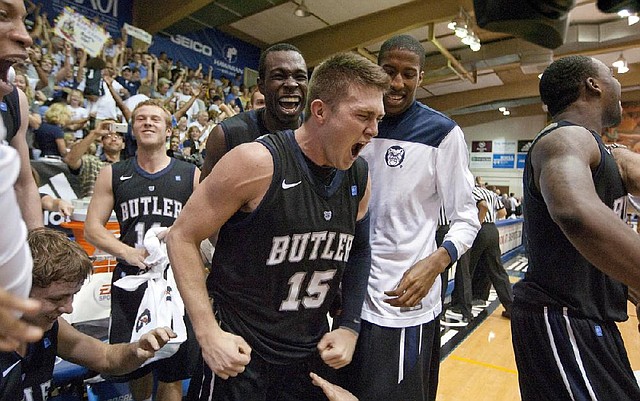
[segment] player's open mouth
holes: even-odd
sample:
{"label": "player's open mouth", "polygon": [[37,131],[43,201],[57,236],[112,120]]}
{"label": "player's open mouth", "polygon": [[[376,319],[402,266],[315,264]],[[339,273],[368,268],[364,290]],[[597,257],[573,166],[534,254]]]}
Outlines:
{"label": "player's open mouth", "polygon": [[366,144],[367,143],[357,143],[353,145],[351,149],[352,157],[357,157]]}
{"label": "player's open mouth", "polygon": [[301,103],[301,98],[297,96],[289,96],[287,97],[283,97],[279,99],[279,104],[282,109],[287,112],[293,112],[297,111]]}
{"label": "player's open mouth", "polygon": [[16,58],[14,59],[4,59],[0,60],[0,82],[6,85],[13,85],[13,79],[15,78],[15,74],[10,74],[13,76],[9,76],[10,67],[16,62],[21,61],[21,59]]}

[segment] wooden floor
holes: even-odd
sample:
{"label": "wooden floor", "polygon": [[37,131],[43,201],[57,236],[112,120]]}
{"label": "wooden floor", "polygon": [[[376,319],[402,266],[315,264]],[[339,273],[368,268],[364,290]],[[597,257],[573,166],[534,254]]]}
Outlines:
{"label": "wooden floor", "polygon": [[[481,323],[466,339],[441,362],[437,401],[515,401],[520,400],[516,366],[511,342],[510,321],[502,317],[501,313],[504,309],[500,306]],[[620,330],[623,336],[632,367],[636,371],[640,371],[640,336],[635,308],[629,303],[629,320],[619,325]]]}

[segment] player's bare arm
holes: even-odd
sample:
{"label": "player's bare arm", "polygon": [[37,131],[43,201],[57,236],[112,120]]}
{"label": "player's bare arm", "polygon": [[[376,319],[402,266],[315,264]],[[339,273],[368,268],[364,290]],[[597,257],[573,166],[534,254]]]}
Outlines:
{"label": "player's bare arm", "polygon": [[112,374],[122,374],[127,373],[137,368],[150,358],[172,338],[176,336],[174,332],[167,327],[158,327],[142,336],[139,341],[132,343],[108,344],[80,332],[74,328],[62,318],[59,318],[58,353],[62,358],[86,367],[94,371]]}
{"label": "player's bare arm", "polygon": [[[536,183],[548,207],[551,217],[560,227],[571,242],[586,259],[608,275],[634,288],[640,288],[640,270],[637,265],[640,255],[640,237],[626,226],[619,216],[617,215],[600,200],[593,184],[592,172],[600,161],[600,153],[596,142],[591,133],[585,129],[576,126],[562,128],[540,140],[531,155]],[[587,231],[591,235],[583,235]]]}
{"label": "player's bare arm", "polygon": [[111,165],[107,165],[100,172],[96,181],[93,195],[87,213],[84,232],[86,240],[98,248],[112,255],[125,260],[127,264],[144,269],[145,267],[144,260],[146,256],[146,250],[142,248],[138,249],[133,248],[119,241],[105,226],[109,219],[113,210],[114,204],[112,181],[112,169]]}

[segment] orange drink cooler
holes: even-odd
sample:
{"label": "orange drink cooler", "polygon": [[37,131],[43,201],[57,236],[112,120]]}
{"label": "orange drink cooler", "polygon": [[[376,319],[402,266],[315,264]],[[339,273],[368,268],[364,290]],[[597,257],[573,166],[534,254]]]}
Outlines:
{"label": "orange drink cooler", "polygon": [[[72,221],[68,222],[63,222],[61,226],[68,229],[71,229],[74,235],[76,242],[82,246],[89,256],[95,258],[93,264],[95,273],[109,272],[114,268],[117,263],[115,258],[111,255],[101,252],[96,253],[96,248],[85,240],[84,235],[84,221]],[[105,227],[110,231],[113,232],[116,237],[120,235],[120,229],[118,221],[108,221]]]}

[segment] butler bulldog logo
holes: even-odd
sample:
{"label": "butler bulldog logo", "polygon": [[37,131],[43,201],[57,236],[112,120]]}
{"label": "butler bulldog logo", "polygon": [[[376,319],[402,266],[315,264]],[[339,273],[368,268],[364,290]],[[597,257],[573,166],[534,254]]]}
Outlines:
{"label": "butler bulldog logo", "polygon": [[136,332],[139,332],[142,328],[150,323],[151,323],[151,317],[149,309],[147,307],[140,315],[137,320],[135,330],[136,328]]}
{"label": "butler bulldog logo", "polygon": [[388,149],[385,155],[385,159],[386,163],[389,167],[397,167],[401,165],[405,157],[405,150],[401,147],[396,145],[389,148]]}

